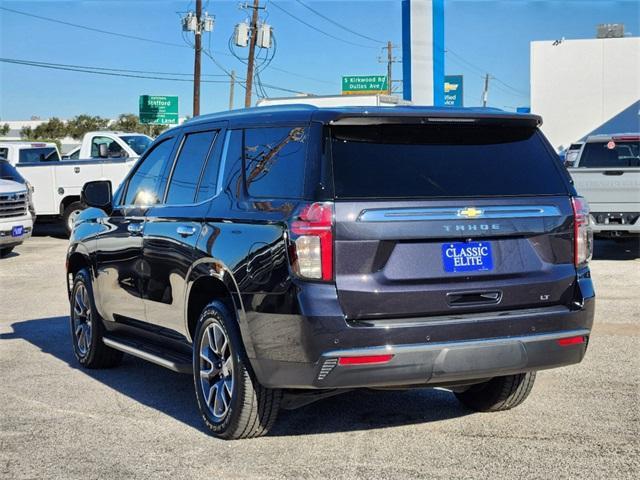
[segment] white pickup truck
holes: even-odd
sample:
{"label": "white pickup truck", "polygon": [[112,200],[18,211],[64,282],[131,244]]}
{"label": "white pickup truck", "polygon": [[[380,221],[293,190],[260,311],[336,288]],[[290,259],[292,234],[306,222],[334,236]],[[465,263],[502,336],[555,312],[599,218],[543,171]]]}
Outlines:
{"label": "white pickup truck", "polygon": [[15,246],[20,244],[31,236],[33,225],[33,220],[29,205],[29,193],[27,184],[17,170],[5,160],[0,159],[0,258],[9,254]]}
{"label": "white pickup truck", "polygon": [[[62,160],[72,160],[106,158],[139,157],[153,141],[149,136],[137,133],[131,133],[116,131],[96,131],[86,133],[83,137],[81,145],[64,154]],[[106,152],[104,149],[101,145],[106,145]],[[101,156],[101,147],[103,151]]]}
{"label": "white pickup truck", "polygon": [[38,142],[0,142],[0,157],[5,159],[18,170],[31,186],[35,212],[39,219],[48,218],[62,221],[66,229],[70,232],[76,217],[84,207],[80,200],[80,192],[86,182],[94,180],[110,180],[114,189],[119,185],[137,160],[138,156],[124,156],[109,158],[107,145],[103,143],[97,147],[102,159],[68,160],[62,161],[56,145],[52,143]]}
{"label": "white pickup truck", "polygon": [[640,235],[640,133],[633,134],[601,135],[590,136],[582,146],[577,157],[568,170],[573,179],[577,192],[589,201],[594,234],[614,238],[636,236]]}

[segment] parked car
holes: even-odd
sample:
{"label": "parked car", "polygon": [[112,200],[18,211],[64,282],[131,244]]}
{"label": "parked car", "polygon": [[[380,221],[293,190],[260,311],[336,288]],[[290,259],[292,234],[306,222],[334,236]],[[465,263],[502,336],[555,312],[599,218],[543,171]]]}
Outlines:
{"label": "parked car", "polygon": [[160,135],[113,195],[110,182],[90,182],[83,188],[83,200],[90,207],[79,215],[70,238],[67,261],[73,352],[86,369],[117,366],[124,352],[193,376],[198,406],[206,427],[216,436],[228,439],[262,436],[273,425],[279,408],[292,408],[355,388],[392,389],[447,387],[465,406],[478,411],[502,411],[521,404],[532,390],[537,371],[580,362],[585,354],[593,321],[595,296],[588,265],[592,247],[587,203],[578,197],[562,164],[538,128],[540,117],[486,109],[380,108],[320,108],[296,105],[258,108],[198,117]]}
{"label": "parked car", "polygon": [[[138,157],[144,153],[153,140],[147,135],[136,133],[130,133],[114,131],[97,131],[86,133],[83,137],[82,143],[62,156],[62,160],[72,160],[110,158],[133,158]],[[101,150],[101,144],[105,146]]]}
{"label": "parked car", "polygon": [[640,132],[630,134],[596,135],[588,137],[579,152],[573,166],[569,170],[579,194],[588,200],[592,210],[591,217],[594,233],[600,237],[619,238],[640,237]]}
{"label": "parked car", "polygon": [[29,189],[25,180],[14,167],[5,160],[0,159],[0,258],[7,256],[14,248],[22,243],[32,235],[33,221],[29,206]]}
{"label": "parked car", "polygon": [[103,143],[100,148],[106,158],[97,160],[62,161],[56,144],[43,142],[0,142],[0,158],[6,159],[11,165],[15,166],[20,173],[31,185],[33,202],[37,216],[41,219],[59,221],[69,233],[78,214],[84,207],[80,200],[80,190],[86,182],[99,179],[108,180],[115,186],[119,184],[139,157],[127,157],[108,159],[106,154],[107,148]]}

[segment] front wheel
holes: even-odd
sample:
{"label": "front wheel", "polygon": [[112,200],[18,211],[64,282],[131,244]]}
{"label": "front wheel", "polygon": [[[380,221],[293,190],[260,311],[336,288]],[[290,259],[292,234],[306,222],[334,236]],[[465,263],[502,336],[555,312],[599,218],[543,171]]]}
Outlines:
{"label": "front wheel", "polygon": [[477,411],[488,412],[508,410],[517,406],[524,402],[532,390],[535,380],[536,372],[518,374],[500,377],[496,377],[484,383],[474,385],[463,392],[456,392],[455,394],[459,401],[467,407]]}
{"label": "front wheel", "polygon": [[117,365],[122,361],[123,353],[107,346],[103,343],[103,330],[102,319],[96,310],[90,278],[88,271],[83,269],[78,272],[75,277],[70,301],[71,305],[70,320],[71,333],[74,353],[80,364],[86,368],[109,368]]}
{"label": "front wheel", "polygon": [[275,422],[280,405],[281,391],[262,387],[253,376],[246,356],[235,320],[227,307],[221,302],[215,301],[205,307],[199,319],[194,342],[193,364],[194,380],[197,402],[202,417],[210,432],[217,437],[225,439],[236,439],[257,437],[266,434]]}
{"label": "front wheel", "polygon": [[13,248],[14,247],[3,247],[5,248],[0,248],[0,258],[6,257],[7,256],[12,252]]}

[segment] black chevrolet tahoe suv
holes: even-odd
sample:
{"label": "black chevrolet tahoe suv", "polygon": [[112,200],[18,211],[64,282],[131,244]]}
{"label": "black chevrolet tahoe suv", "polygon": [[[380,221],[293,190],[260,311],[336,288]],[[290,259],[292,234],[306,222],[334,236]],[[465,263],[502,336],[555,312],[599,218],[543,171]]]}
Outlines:
{"label": "black chevrolet tahoe suv", "polygon": [[293,408],[355,388],[387,389],[446,387],[468,408],[479,411],[501,411],[521,404],[531,391],[537,371],[581,362],[585,354],[594,317],[594,291],[588,266],[592,244],[587,203],[575,193],[569,175],[539,129],[540,117],[490,109],[386,108],[320,108],[298,105],[248,109],[198,117],[160,135],[113,194],[109,181],[90,182],[83,188],[82,201],[88,206],[75,223],[66,257],[73,349],[80,364],[90,369],[117,366],[124,352],[193,376],[198,407],[209,430],[219,438],[234,439],[263,435],[273,425],[279,408]]}

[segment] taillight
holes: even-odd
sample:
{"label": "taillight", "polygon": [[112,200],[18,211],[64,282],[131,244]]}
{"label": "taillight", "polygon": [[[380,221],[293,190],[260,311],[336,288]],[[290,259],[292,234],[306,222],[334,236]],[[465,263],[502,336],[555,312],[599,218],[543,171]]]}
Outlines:
{"label": "taillight", "polygon": [[301,209],[296,220],[292,222],[290,230],[295,249],[291,253],[291,260],[294,273],[303,278],[327,281],[333,280],[333,204],[330,202],[307,204]]}
{"label": "taillight", "polygon": [[572,197],[572,203],[574,214],[574,263],[576,267],[582,266],[589,262],[592,256],[593,250],[593,232],[590,223],[590,216],[588,204],[584,198],[580,197]]}

